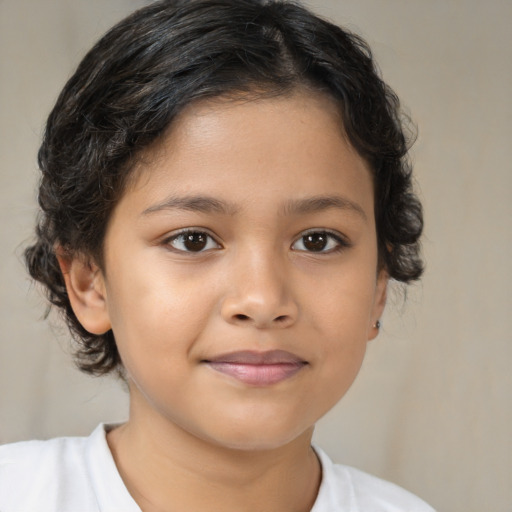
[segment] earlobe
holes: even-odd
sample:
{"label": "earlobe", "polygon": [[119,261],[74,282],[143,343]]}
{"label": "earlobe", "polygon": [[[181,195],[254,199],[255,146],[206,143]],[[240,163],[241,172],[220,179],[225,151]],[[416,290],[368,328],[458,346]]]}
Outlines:
{"label": "earlobe", "polygon": [[370,324],[368,334],[368,341],[375,339],[379,333],[381,325],[381,318],[386,304],[387,296],[387,287],[389,280],[389,274],[384,270],[380,270],[377,279],[374,302],[372,314],[370,320]]}
{"label": "earlobe", "polygon": [[105,285],[103,274],[98,266],[88,261],[82,256],[68,256],[57,253],[57,257],[59,264],[65,283],[70,303],[77,318],[83,327],[90,333],[100,335],[111,329],[110,319],[108,313]]}

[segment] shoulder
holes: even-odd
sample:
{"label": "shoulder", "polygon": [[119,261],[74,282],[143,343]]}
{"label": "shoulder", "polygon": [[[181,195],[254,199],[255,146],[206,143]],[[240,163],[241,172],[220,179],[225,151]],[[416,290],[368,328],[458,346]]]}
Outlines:
{"label": "shoulder", "polygon": [[335,473],[342,478],[349,477],[352,484],[356,501],[361,511],[398,512],[434,512],[433,508],[415,495],[393,483],[383,480],[351,467],[335,465]]}
{"label": "shoulder", "polygon": [[315,447],[317,453],[321,462],[323,473],[322,482],[317,501],[319,506],[315,505],[312,512],[330,512],[335,510],[355,512],[435,512],[433,508],[415,495],[396,485],[351,467],[333,463],[323,451]]}
{"label": "shoulder", "polygon": [[87,438],[73,437],[65,437],[42,441],[27,441],[0,446],[0,510],[7,512],[14,511],[33,511],[44,512],[56,510],[62,504],[66,503],[68,491],[83,498],[85,507],[92,511],[96,510],[96,506],[89,504],[87,498],[90,485],[86,464],[85,451]]}
{"label": "shoulder", "polygon": [[53,463],[59,459],[66,459],[83,451],[83,447],[87,438],[77,437],[62,437],[43,441],[39,440],[24,441],[0,446],[0,471],[4,471],[8,467],[12,469],[20,465],[26,464],[28,460],[44,464],[49,463]]}

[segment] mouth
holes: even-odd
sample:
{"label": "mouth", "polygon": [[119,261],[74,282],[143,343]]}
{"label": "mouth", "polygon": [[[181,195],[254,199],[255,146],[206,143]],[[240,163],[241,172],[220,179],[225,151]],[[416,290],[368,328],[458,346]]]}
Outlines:
{"label": "mouth", "polygon": [[224,354],[202,362],[214,370],[218,372],[233,378],[245,384],[253,386],[261,387],[273,385],[290,378],[295,375],[309,364],[297,356],[289,352],[280,350],[274,350],[265,352],[241,351]]}

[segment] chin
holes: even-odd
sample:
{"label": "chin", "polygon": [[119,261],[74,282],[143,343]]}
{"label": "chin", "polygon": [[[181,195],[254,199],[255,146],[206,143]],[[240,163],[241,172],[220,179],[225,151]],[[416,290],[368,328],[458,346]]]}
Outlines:
{"label": "chin", "polygon": [[276,424],[269,427],[268,424],[266,428],[262,427],[257,429],[229,429],[229,432],[224,431],[222,436],[217,436],[208,440],[220,447],[230,450],[255,452],[258,451],[267,451],[279,449],[301,438],[310,443],[314,427],[312,426],[304,430],[294,429],[292,430],[275,428]]}

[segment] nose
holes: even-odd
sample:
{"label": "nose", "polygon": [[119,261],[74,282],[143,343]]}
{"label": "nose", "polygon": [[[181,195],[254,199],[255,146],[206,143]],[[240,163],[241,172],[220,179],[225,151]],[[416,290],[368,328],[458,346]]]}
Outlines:
{"label": "nose", "polygon": [[228,285],[228,290],[221,307],[221,315],[227,323],[243,326],[252,326],[259,329],[267,329],[286,328],[292,326],[297,320],[299,309],[291,291],[292,283],[283,263],[279,262],[276,258],[269,255],[252,255],[248,258],[244,258],[240,254],[240,261],[231,266],[227,279]]}

